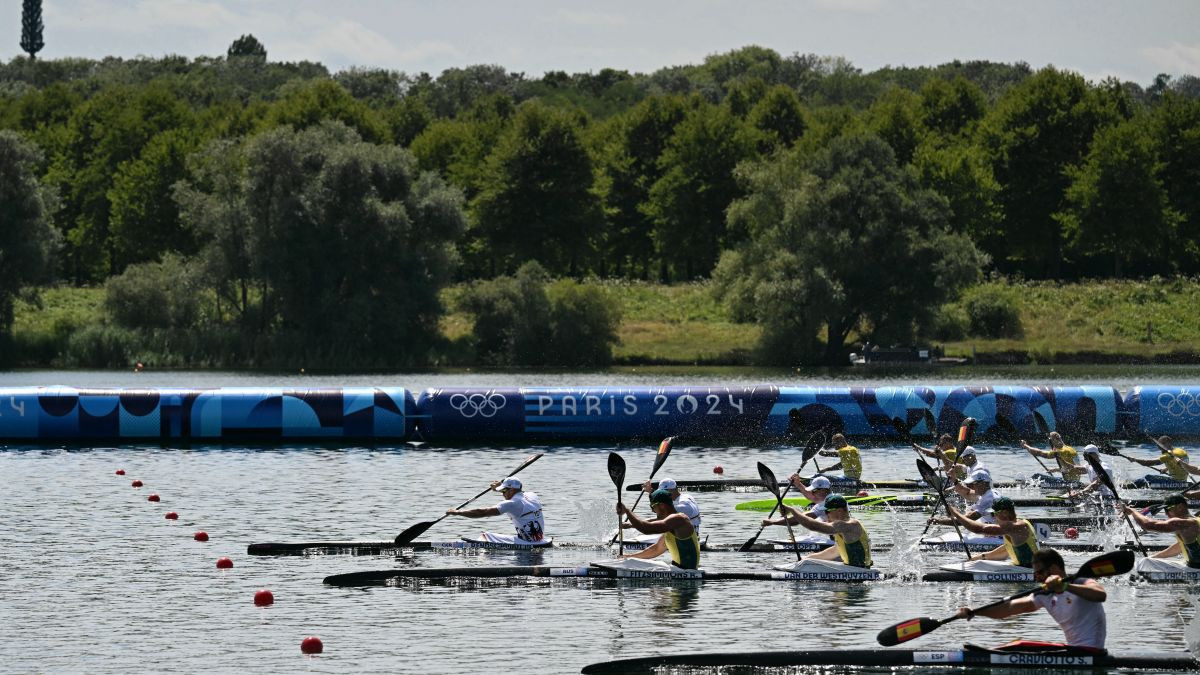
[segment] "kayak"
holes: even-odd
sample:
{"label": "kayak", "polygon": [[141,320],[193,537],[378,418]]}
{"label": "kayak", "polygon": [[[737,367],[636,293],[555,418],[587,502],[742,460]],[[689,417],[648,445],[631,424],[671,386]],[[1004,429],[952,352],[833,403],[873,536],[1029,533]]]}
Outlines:
{"label": "kayak", "polygon": [[[830,480],[833,491],[842,493],[870,489],[899,490],[928,490],[930,486],[921,479],[848,479],[832,476],[826,476]],[[717,492],[724,491],[745,492],[766,490],[761,479],[728,479],[677,480],[677,486],[684,492]],[[994,489],[1013,489],[1029,487],[1064,490],[1081,488],[1082,484],[1077,481],[1066,481],[1061,478],[1044,474],[1035,474],[1027,480],[996,481],[991,484]],[[1160,474],[1150,474],[1134,480],[1122,482],[1119,487],[1123,489],[1135,489],[1177,491],[1194,488],[1192,484],[1185,481],[1178,481]],[[625,485],[625,491],[636,492],[643,490],[641,483]],[[779,487],[788,487],[788,481],[778,481]],[[651,481],[652,487],[657,488],[658,482]],[[807,477],[803,479],[806,485],[811,478]]]}
{"label": "kayak", "polygon": [[[936,494],[917,494],[915,495],[879,495],[859,497],[847,495],[846,500],[853,510],[916,509],[931,508],[939,502]],[[1079,505],[1061,497],[1043,497],[1041,498],[1012,498],[1015,507],[1070,507]],[[774,498],[740,502],[734,507],[738,510],[770,511],[777,506]],[[1135,508],[1143,508],[1162,505],[1162,500],[1140,499],[1122,500]],[[812,502],[805,498],[784,498],[784,504],[791,506],[810,506]],[[1200,506],[1200,502],[1191,501],[1188,506],[1193,509]]]}
{"label": "kayak", "polygon": [[1138,651],[1123,653],[1113,653],[1042,643],[1018,642],[995,650],[966,644],[960,649],[921,650],[893,649],[826,650],[696,653],[621,659],[587,665],[580,672],[591,675],[659,672],[664,669],[705,668],[813,668],[818,671],[822,666],[875,667],[947,667],[961,670],[965,667],[1037,669],[1072,669],[1102,672],[1109,669],[1146,669],[1161,672],[1190,672],[1200,670],[1200,664],[1188,653]]}
{"label": "kayak", "polygon": [[1146,557],[1138,560],[1134,570],[1134,574],[1148,581],[1155,582],[1193,583],[1200,582],[1200,568],[1190,568],[1180,559],[1159,559]]}
{"label": "kayak", "polygon": [[1033,569],[1014,565],[1004,561],[973,560],[966,562],[943,565],[938,570],[922,575],[922,581],[938,582],[943,581],[1013,582],[1030,582],[1034,580]]}

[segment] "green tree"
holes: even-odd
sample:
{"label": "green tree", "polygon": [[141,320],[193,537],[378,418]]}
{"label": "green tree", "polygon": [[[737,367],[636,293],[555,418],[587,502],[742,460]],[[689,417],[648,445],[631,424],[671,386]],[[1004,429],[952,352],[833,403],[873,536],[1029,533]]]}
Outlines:
{"label": "green tree", "polygon": [[975,241],[977,246],[986,252],[1003,250],[1003,242],[999,241],[1000,233],[1000,210],[997,202],[999,187],[992,172],[991,159],[981,147],[961,138],[947,138],[931,133],[916,149],[912,163],[918,179],[923,186],[934,190],[946,198],[951,210],[950,226],[953,231],[967,234]]}
{"label": "green tree", "polygon": [[522,106],[488,158],[481,188],[472,205],[475,237],[485,243],[487,256],[495,270],[511,269],[526,261],[536,260],[552,272],[574,275],[590,267],[602,218],[599,199],[594,189],[594,169],[592,159],[583,142],[585,120],[580,115],[531,102]]}
{"label": "green tree", "polygon": [[22,34],[20,43],[21,49],[28,54],[31,60],[36,59],[36,55],[44,46],[43,34],[44,26],[42,18],[42,0],[23,0],[22,21]]}
{"label": "green tree", "polygon": [[[1083,254],[1112,256],[1114,277],[1122,277],[1127,264],[1142,258],[1169,254],[1168,243],[1174,240],[1174,229],[1180,217],[1169,206],[1167,194],[1159,178],[1162,165],[1158,160],[1155,145],[1144,121],[1138,119],[1098,131],[1087,158],[1079,168],[1071,170],[1072,183],[1067,192],[1067,208],[1056,215],[1070,244]],[[1169,257],[1164,267],[1174,267]]]}
{"label": "green tree", "polygon": [[54,207],[53,194],[40,184],[35,173],[35,167],[40,161],[40,150],[11,130],[0,130],[0,204],[4,205],[0,210],[0,362],[13,351],[8,347],[13,319],[14,298],[23,286],[47,280],[52,257],[59,243],[58,235],[48,222]]}
{"label": "green tree", "polygon": [[791,147],[796,141],[802,137],[809,125],[806,112],[794,90],[787,86],[779,85],[770,89],[747,115],[749,124],[763,134],[764,139],[760,146],[760,152],[769,152],[775,149]]}
{"label": "green tree", "polygon": [[196,139],[190,130],[179,129],[162,132],[149,141],[137,158],[120,164],[107,195],[111,205],[110,227],[115,271],[121,272],[130,264],[157,260],[168,251],[191,255],[195,248],[192,233],[182,227],[173,194],[173,184],[187,177],[186,158],[196,147]]}
{"label": "green tree", "polygon": [[920,116],[920,99],[916,94],[900,88],[891,88],[876,100],[865,114],[865,125],[868,132],[877,136],[890,145],[896,157],[897,162],[903,165],[911,162],[913,154],[923,135],[923,130],[919,120]]}
{"label": "green tree", "polygon": [[[943,198],[919,185],[912,174],[898,166],[890,147],[876,136],[851,136],[835,139],[826,149],[807,159],[799,150],[738,169],[748,194],[729,209],[730,224],[747,232],[747,241],[724,254],[714,276],[716,290],[740,319],[754,319],[763,326],[763,358],[781,363],[822,361],[830,365],[845,364],[843,343],[854,330],[880,341],[910,338],[919,327],[928,323],[937,307],[966,286],[977,281],[986,259],[965,235],[952,233],[946,226],[947,209]],[[827,337],[822,347],[819,337],[823,329]]]}
{"label": "green tree", "polygon": [[724,214],[729,205],[742,194],[732,172],[738,163],[753,156],[753,139],[736,117],[725,107],[700,103],[691,108],[682,122],[678,124],[658,161],[663,174],[651,189],[645,212],[653,219],[656,254],[664,261],[673,261],[688,279],[708,275],[727,239]]}
{"label": "green tree", "polygon": [[1169,92],[1163,96],[1160,104],[1151,111],[1151,130],[1162,166],[1158,174],[1166,191],[1171,209],[1179,214],[1180,219],[1173,248],[1181,270],[1190,274],[1200,273],[1200,188],[1200,124],[1200,101]]}
{"label": "green tree", "polygon": [[283,125],[289,125],[298,130],[314,126],[329,120],[336,120],[352,128],[367,141],[373,143],[390,142],[391,137],[388,129],[377,113],[366,104],[357,100],[338,83],[328,80],[316,80],[299,84],[288,91],[284,97],[273,105],[264,122],[266,128]]}
{"label": "green tree", "polygon": [[1053,217],[1063,209],[1065,194],[1070,182],[1068,170],[1082,163],[1096,129],[1110,120],[1081,76],[1047,67],[1013,88],[1000,100],[987,119],[984,141],[993,160],[994,174],[1000,186],[998,201],[1003,213],[1005,251],[997,253],[997,264],[1011,263],[1011,269],[1039,277],[1062,278],[1063,238],[1061,223]]}
{"label": "green tree", "polygon": [[931,79],[924,84],[920,91],[920,101],[919,118],[925,128],[936,133],[948,136],[957,135],[966,131],[984,117],[987,111],[987,103],[985,95],[979,87],[960,75],[949,81],[938,78]]}
{"label": "green tree", "polygon": [[243,57],[249,57],[252,59],[265,61],[267,57],[266,47],[251,34],[247,34],[241,36],[232,43],[227,51],[227,58],[231,59]]}
{"label": "green tree", "polygon": [[259,358],[272,364],[301,362],[336,367],[376,367],[425,363],[438,337],[439,289],[448,281],[456,261],[452,245],[466,228],[461,195],[430,173],[418,173],[415,160],[403,149],[366,143],[353,130],[338,122],[326,122],[300,132],[283,126],[253,137],[231,157],[229,145],[217,145],[213,159],[224,156],[232,171],[211,161],[197,164],[198,183],[181,186],[179,193],[182,218],[204,236],[213,258],[233,254],[223,267],[236,273],[247,260],[258,294],[258,323],[252,328],[267,339]]}

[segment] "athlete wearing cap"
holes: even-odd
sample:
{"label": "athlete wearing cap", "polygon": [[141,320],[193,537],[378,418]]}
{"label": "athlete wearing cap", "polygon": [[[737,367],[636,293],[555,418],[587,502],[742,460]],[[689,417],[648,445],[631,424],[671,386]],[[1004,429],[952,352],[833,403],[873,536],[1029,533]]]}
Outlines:
{"label": "athlete wearing cap", "polygon": [[1004,544],[976,557],[980,560],[1002,560],[1007,557],[1014,566],[1029,567],[1038,548],[1034,527],[1028,520],[1018,519],[1013,501],[1007,497],[998,497],[993,502],[994,523],[983,523],[967,517],[947,503],[947,511],[953,520],[970,531],[982,535],[1003,537]]}
{"label": "athlete wearing cap", "polygon": [[[1105,498],[1110,499],[1114,498],[1112,491],[1104,485],[1098,474],[1089,462],[1085,461],[1084,465],[1087,470],[1087,485],[1076,491],[1068,492],[1068,497],[1079,497],[1095,492]],[[1095,457],[1099,461],[1104,472],[1110,481],[1114,480],[1113,470],[1109,463],[1101,461],[1099,449],[1095,444],[1089,444],[1083,448],[1083,454],[1085,458],[1090,455]]]}
{"label": "athlete wearing cap", "polygon": [[[658,484],[657,489],[667,490],[671,494],[673,503],[677,511],[687,516],[692,523],[698,537],[700,536],[701,518],[701,513],[699,505],[691,495],[681,492],[676,481],[670,478],[663,478]],[[644,492],[651,493],[656,489],[648,479],[642,486]]]}
{"label": "athlete wearing cap", "polygon": [[502,480],[492,482],[491,489],[500,491],[504,497],[503,501],[492,507],[468,509],[448,509],[445,514],[473,518],[479,518],[503,515],[509,516],[516,530],[516,535],[504,535],[485,531],[482,535],[486,541],[497,543],[520,544],[535,544],[544,542],[544,520],[540,500],[535,493],[523,491],[522,483],[518,479],[510,477]]}
{"label": "athlete wearing cap", "polygon": [[825,500],[825,505],[828,522],[821,521],[805,513],[796,511],[799,524],[811,530],[832,536],[835,545],[804,557],[804,560],[814,559],[832,561],[839,559],[842,564],[855,567],[868,568],[872,566],[869,535],[861,523],[850,517],[846,500],[842,495],[829,495]]}
{"label": "athlete wearing cap", "polygon": [[[790,478],[792,485],[804,495],[812,504],[807,512],[810,516],[823,522],[828,522],[825,503],[831,492],[831,481],[823,475],[815,476],[806,487],[798,474],[793,474]],[[800,525],[798,517],[800,510],[784,503],[783,508],[783,516],[779,518],[764,518],[761,523],[764,527],[774,525]]]}
{"label": "athlete wearing cap", "polygon": [[[968,500],[973,498],[974,500],[966,517],[975,520],[990,524],[995,523],[995,519],[991,512],[995,496],[991,488],[991,478],[989,472],[985,469],[976,469],[961,483],[956,481],[951,485],[952,489],[964,499]],[[931,518],[930,522],[946,525],[951,525],[954,521],[950,518]]]}
{"label": "athlete wearing cap", "polygon": [[833,450],[822,450],[818,453],[823,456],[834,456],[839,458],[839,462],[832,467],[828,467],[826,471],[842,470],[845,479],[861,480],[862,466],[859,450],[854,446],[848,444],[844,435],[836,432],[830,439]]}
{"label": "athlete wearing cap", "polygon": [[934,448],[926,448],[914,442],[910,444],[914,449],[924,456],[944,462],[949,455],[951,463],[954,457],[950,454],[955,452],[955,445],[953,437],[949,434],[943,433],[939,438]]}
{"label": "athlete wearing cap", "polygon": [[1200,518],[1190,515],[1186,498],[1180,494],[1171,494],[1164,500],[1166,520],[1158,520],[1142,515],[1139,511],[1119,502],[1118,509],[1130,515],[1146,530],[1169,533],[1173,533],[1177,541],[1167,548],[1154,554],[1151,558],[1165,558],[1182,555],[1189,568],[1200,568]]}
{"label": "athlete wearing cap", "polygon": [[1172,448],[1169,452],[1163,451],[1157,459],[1139,459],[1132,457],[1126,457],[1136,463],[1149,467],[1163,466],[1164,470],[1171,479],[1178,481],[1187,481],[1189,474],[1200,474],[1200,468],[1188,463],[1188,454],[1183,448],[1171,446],[1172,439],[1168,436],[1163,436],[1158,439],[1158,444],[1164,448]]}
{"label": "athlete wearing cap", "polygon": [[1106,599],[1106,590],[1095,580],[1088,577],[1068,584],[1063,560],[1058,552],[1052,549],[1043,549],[1034,554],[1032,564],[1034,577],[1044,588],[1039,592],[1013,599],[998,605],[975,610],[961,606],[956,613],[959,618],[971,619],[978,615],[996,619],[1032,612],[1044,608],[1061,627],[1068,645],[1103,650],[1106,639],[1106,617],[1103,605]]}
{"label": "athlete wearing cap", "polygon": [[658,518],[648,521],[638,518],[629,507],[622,503],[617,503],[617,512],[626,516],[629,522],[622,523],[622,527],[631,527],[645,534],[662,534],[658,541],[639,553],[622,556],[643,559],[652,559],[669,552],[674,565],[686,569],[698,569],[700,557],[700,544],[696,531],[688,517],[675,509],[670,492],[662,489],[657,489],[651,493],[649,498],[650,506]]}
{"label": "athlete wearing cap", "polygon": [[1063,479],[1069,481],[1076,481],[1086,474],[1085,468],[1075,463],[1077,454],[1074,448],[1065,444],[1058,432],[1049,432],[1048,437],[1050,449],[1044,451],[1031,446],[1025,440],[1020,441],[1021,446],[1031,454],[1036,456],[1055,459],[1058,465],[1058,469],[1051,469],[1050,473],[1060,472]]}

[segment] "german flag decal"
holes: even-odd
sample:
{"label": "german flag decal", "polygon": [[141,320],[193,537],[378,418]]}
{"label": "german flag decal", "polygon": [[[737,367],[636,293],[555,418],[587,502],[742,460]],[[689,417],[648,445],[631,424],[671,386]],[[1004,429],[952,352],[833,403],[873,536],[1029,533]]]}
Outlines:
{"label": "german flag decal", "polygon": [[896,630],[898,641],[903,642],[918,636],[922,633],[920,618],[896,625]]}
{"label": "german flag decal", "polygon": [[667,437],[661,441],[659,448],[656,455],[662,455],[666,453],[670,450],[674,437]]}
{"label": "german flag decal", "polygon": [[965,443],[968,437],[969,428],[965,423],[959,428],[958,438],[958,442]]}

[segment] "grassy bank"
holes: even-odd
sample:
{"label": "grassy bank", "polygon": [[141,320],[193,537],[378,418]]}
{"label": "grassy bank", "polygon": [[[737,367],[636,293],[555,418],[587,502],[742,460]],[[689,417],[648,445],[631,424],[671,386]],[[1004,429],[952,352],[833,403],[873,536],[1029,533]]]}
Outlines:
{"label": "grassy bank", "polygon": [[[1060,285],[1048,282],[989,282],[992,291],[1011,296],[1019,308],[1022,337],[1003,339],[971,337],[941,343],[949,356],[977,356],[980,362],[1045,363],[1132,361],[1200,362],[1200,279],[1129,281]],[[714,302],[707,283],[666,285],[621,281],[592,282],[622,305],[621,344],[614,350],[617,364],[749,364],[760,332],[758,326],[733,322],[727,309]],[[105,324],[102,289],[43,288],[40,303],[18,302],[14,335],[22,365],[90,365],[73,361],[69,338],[83,328]],[[452,311],[441,319],[442,333],[459,344],[471,332],[471,318]],[[442,295],[449,306],[461,287],[450,287]]]}

